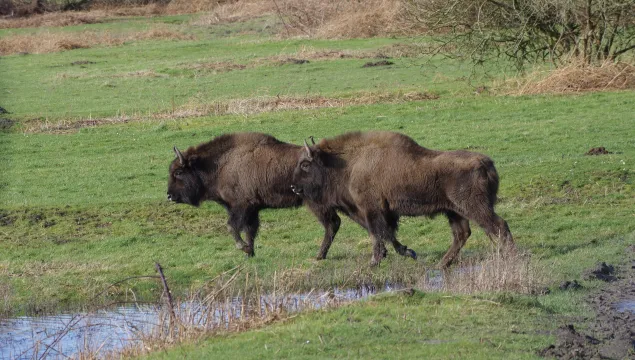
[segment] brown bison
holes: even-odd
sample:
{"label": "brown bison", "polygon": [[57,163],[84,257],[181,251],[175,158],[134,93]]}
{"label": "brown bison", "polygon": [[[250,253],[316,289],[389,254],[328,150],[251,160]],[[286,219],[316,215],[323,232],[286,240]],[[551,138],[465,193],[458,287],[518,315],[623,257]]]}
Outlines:
{"label": "brown bison", "polygon": [[[299,207],[303,200],[291,191],[291,183],[293,171],[299,158],[304,151],[303,147],[282,142],[271,136],[259,133],[236,133],[218,136],[211,141],[188,149],[182,153],[174,146],[176,157],[170,165],[167,196],[168,200],[197,206],[204,200],[214,201],[224,206],[229,214],[228,227],[238,247],[250,256],[254,256],[254,242],[259,226],[259,211],[268,208],[280,208]],[[332,240],[340,226],[340,219],[334,210],[321,207],[309,207],[325,227],[325,241]],[[241,238],[241,232],[245,232],[246,242]]]}
{"label": "brown bison", "polygon": [[[513,239],[507,223],[494,212],[499,180],[492,160],[481,154],[464,151],[435,151],[419,146],[413,139],[401,134],[389,132],[352,132],[330,139],[324,139],[317,145],[310,147],[305,143],[305,150],[299,160],[294,172],[292,189],[312,208],[337,209],[368,230],[373,240],[373,250],[372,265],[378,265],[386,253],[384,242],[390,242],[399,254],[416,258],[416,253],[397,241],[395,234],[400,216],[433,216],[442,212],[447,216],[455,239],[451,247],[444,256],[440,265],[445,268],[450,265],[471,234],[469,219],[483,228],[490,239],[497,236],[507,248],[514,249]],[[321,251],[325,256],[330,244],[326,238]]]}

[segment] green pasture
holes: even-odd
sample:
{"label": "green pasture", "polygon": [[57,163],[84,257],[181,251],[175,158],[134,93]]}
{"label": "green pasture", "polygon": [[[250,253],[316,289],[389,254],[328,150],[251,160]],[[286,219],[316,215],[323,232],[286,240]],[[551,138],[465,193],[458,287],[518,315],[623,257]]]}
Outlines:
{"label": "green pasture", "polygon": [[[132,280],[101,294],[108,285],[128,277],[154,274],[154,261],[162,264],[175,293],[181,296],[224,271],[241,265],[258,274],[265,287],[274,274],[298,270],[311,275],[296,290],[355,285],[350,273],[361,270],[369,280],[414,282],[440,260],[452,241],[447,219],[404,218],[398,238],[419,254],[419,261],[401,258],[392,251],[379,269],[367,268],[372,248],[367,234],[352,221],[344,221],[326,261],[314,261],[324,230],[305,208],[262,211],[261,230],[256,242],[256,257],[247,259],[235,246],[225,227],[226,215],[221,206],[209,202],[198,208],[169,203],[166,198],[168,164],[175,158],[171,147],[187,148],[227,132],[256,131],[269,133],[284,141],[300,144],[310,135],[317,139],[355,130],[394,130],[410,135],[423,146],[436,149],[470,149],[493,157],[501,179],[497,212],[507,220],[520,249],[532,254],[532,264],[546,276],[549,295],[490,294],[463,296],[444,294],[386,295],[334,310],[303,314],[288,321],[240,334],[224,336],[157,356],[178,359],[184,351],[204,357],[220,355],[249,358],[391,357],[462,358],[531,358],[551,341],[548,332],[567,316],[587,312],[581,300],[585,292],[558,291],[559,281],[576,279],[592,290],[600,285],[584,278],[584,272],[600,261],[619,264],[627,260],[626,248],[635,243],[635,137],[635,93],[628,91],[567,95],[507,96],[473,92],[475,85],[487,85],[504,75],[504,68],[473,69],[456,61],[410,57],[393,58],[394,66],[362,68],[370,59],[341,58],[282,65],[265,60],[280,55],[294,56],[301,49],[371,51],[422,39],[284,40],[261,33],[241,32],[238,23],[228,35],[216,34],[217,28],[194,27],[185,20],[168,25],[195,34],[197,40],[131,42],[119,47],[99,47],[39,55],[0,56],[0,105],[12,113],[0,117],[16,123],[0,131],[0,309],[13,314],[81,307],[98,295],[101,303],[131,298],[154,300],[161,290],[153,280]],[[26,125],[32,120],[75,121],[81,118],[162,112],[183,104],[278,95],[348,97],[365,92],[390,93],[412,91],[433,92],[439,99],[395,104],[376,104],[323,109],[270,112],[247,116],[229,115],[178,119],[144,120],[57,132],[26,132]],[[490,242],[476,226],[462,256],[475,259],[490,250]],[[215,62],[259,63],[246,69],[223,72],[193,69],[196,64]],[[146,26],[138,19],[81,26],[88,29],[123,28],[131,32]],[[597,156],[584,155],[591,147],[604,146],[613,154]],[[84,66],[70,65],[79,60],[95,62]],[[145,70],[154,76],[130,75]]]}

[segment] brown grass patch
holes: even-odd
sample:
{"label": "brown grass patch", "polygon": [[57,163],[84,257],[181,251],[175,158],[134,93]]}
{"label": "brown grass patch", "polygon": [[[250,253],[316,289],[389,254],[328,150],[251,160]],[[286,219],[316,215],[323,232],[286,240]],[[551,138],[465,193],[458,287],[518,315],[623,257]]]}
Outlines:
{"label": "brown grass patch", "polygon": [[61,133],[72,132],[81,128],[149,120],[166,120],[207,116],[234,115],[250,115],[267,112],[290,110],[302,110],[322,108],[332,108],[356,105],[365,105],[379,103],[401,103],[406,102],[438,99],[438,95],[424,92],[394,93],[387,93],[381,94],[364,92],[345,98],[330,98],[322,96],[310,96],[304,97],[284,96],[270,97],[272,96],[216,101],[205,104],[194,102],[188,103],[173,110],[149,115],[145,114],[122,114],[115,117],[72,120],[62,120],[55,122],[36,120],[26,122],[21,129],[27,133],[45,132],[50,133]]}
{"label": "brown grass patch", "polygon": [[277,11],[273,1],[251,0],[245,1],[225,1],[210,9],[208,14],[202,15],[191,22],[192,25],[207,26],[225,23],[230,23],[247,20],[273,14]]}
{"label": "brown grass patch", "polygon": [[91,11],[89,12],[55,12],[36,15],[25,17],[0,19],[0,29],[34,27],[59,27],[86,24],[92,24],[101,22],[108,15],[102,11]]}
{"label": "brown grass patch", "polygon": [[568,65],[551,71],[537,71],[519,80],[515,80],[512,85],[515,89],[510,92],[515,95],[553,93],[573,93],[594,91],[635,89],[635,66],[631,64],[620,62],[612,62],[608,61],[598,65],[589,65],[579,61],[575,61]]}
{"label": "brown grass patch", "polygon": [[83,48],[87,48],[99,45],[108,46],[117,46],[129,41],[156,40],[194,40],[193,36],[176,31],[163,27],[157,27],[146,31],[120,34],[108,32],[86,31],[70,33],[66,32],[52,32],[44,31],[33,34],[18,34],[0,38],[0,55],[27,53],[39,54]]}
{"label": "brown grass patch", "polygon": [[422,29],[420,23],[409,15],[403,5],[403,0],[370,0],[366,1],[348,0],[318,0],[314,1],[292,0],[265,1],[259,0],[246,0],[248,1],[227,2],[220,4],[212,9],[210,13],[202,16],[192,22],[192,24],[207,26],[222,23],[242,21],[267,15],[276,15],[283,24],[279,34],[286,36],[306,36],[322,38],[351,38],[420,33]]}
{"label": "brown grass patch", "polygon": [[[535,294],[545,283],[544,274],[532,264],[530,256],[525,254],[513,255],[498,250],[490,251],[483,259],[472,259],[465,261],[460,261],[453,269],[443,273],[442,286],[436,290],[457,294],[473,294],[495,292],[512,292],[524,294]],[[435,290],[432,283],[418,284],[423,289]]]}
{"label": "brown grass patch", "polygon": [[282,0],[280,4],[282,14],[288,19],[287,31],[296,35],[301,34],[323,38],[354,38],[380,36],[399,34],[412,34],[422,30],[416,21],[409,21],[401,0],[370,0],[366,1],[346,0],[322,0],[318,1]]}

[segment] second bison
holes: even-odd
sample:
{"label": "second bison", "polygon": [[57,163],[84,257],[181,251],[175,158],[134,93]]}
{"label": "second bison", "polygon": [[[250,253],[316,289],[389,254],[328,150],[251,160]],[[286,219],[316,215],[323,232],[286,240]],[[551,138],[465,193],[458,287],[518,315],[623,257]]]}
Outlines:
{"label": "second bison", "polygon": [[[373,254],[371,264],[376,266],[386,254],[384,242],[391,243],[398,254],[416,258],[416,253],[397,241],[396,232],[400,216],[435,215],[441,213],[447,215],[453,234],[453,244],[441,260],[441,266],[446,267],[450,265],[466,242],[471,233],[469,221],[473,221],[483,228],[490,238],[498,238],[506,249],[515,249],[513,238],[506,221],[497,215],[494,210],[499,184],[499,180],[493,161],[485,155],[464,151],[435,151],[420,146],[412,139],[402,134],[390,132],[354,132],[323,140],[310,148],[305,141],[305,147],[294,171],[292,188],[309,206],[327,211],[338,210],[368,230],[373,240]],[[320,251],[325,255],[330,245],[326,238]]]}

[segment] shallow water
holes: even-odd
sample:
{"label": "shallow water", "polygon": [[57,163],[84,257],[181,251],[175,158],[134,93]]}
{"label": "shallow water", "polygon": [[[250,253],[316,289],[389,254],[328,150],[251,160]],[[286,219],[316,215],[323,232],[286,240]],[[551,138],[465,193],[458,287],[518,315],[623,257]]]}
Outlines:
{"label": "shallow water", "polygon": [[[120,349],[137,341],[140,333],[148,334],[159,328],[160,316],[165,315],[158,306],[123,306],[91,313],[60,314],[48,316],[30,316],[18,317],[0,321],[0,359],[63,359],[83,351],[103,353]],[[255,305],[251,302],[247,304],[239,296],[221,304],[215,304],[211,311],[208,305],[196,302],[187,302],[180,305],[177,316],[203,328],[224,328],[234,320],[247,316],[247,309],[253,317],[255,307],[260,314],[266,313],[267,309],[282,308],[289,312],[296,312],[306,309],[318,309],[338,301],[348,301],[362,299],[380,292],[399,290],[400,286],[390,284],[380,288],[367,286],[351,289],[335,289],[327,291],[314,291],[306,293],[277,295],[270,294],[262,295]]]}
{"label": "shallow water", "polygon": [[110,350],[120,348],[126,343],[134,342],[136,332],[147,330],[151,328],[156,320],[157,309],[149,307],[143,308],[135,306],[113,308],[109,310],[102,310],[89,314],[84,313],[72,314],[60,314],[51,316],[33,317],[18,317],[0,321],[0,359],[49,359],[65,358],[86,348]]}
{"label": "shallow water", "polygon": [[620,312],[631,312],[635,313],[635,300],[623,300],[625,301],[618,302],[615,306],[616,310]]}
{"label": "shallow water", "polygon": [[[167,314],[157,306],[138,306],[133,305],[111,308],[89,313],[58,314],[49,316],[27,316],[0,320],[0,360],[11,359],[64,359],[83,351],[100,354],[121,349],[138,341],[140,334],[149,334],[162,328],[157,324],[166,323],[159,318]],[[377,293],[402,290],[403,285],[387,284],[382,287],[368,286],[291,294],[267,294],[250,301],[237,297],[211,305],[198,302],[184,302],[176,309],[177,315],[183,322],[196,325],[203,329],[217,329],[227,328],[232,321],[265,314],[270,310],[283,309],[290,313],[310,309],[317,309],[341,302],[347,302],[366,298]],[[441,289],[443,285],[443,275],[439,270],[428,271],[425,282],[427,290]],[[459,273],[470,269],[457,269]]]}

